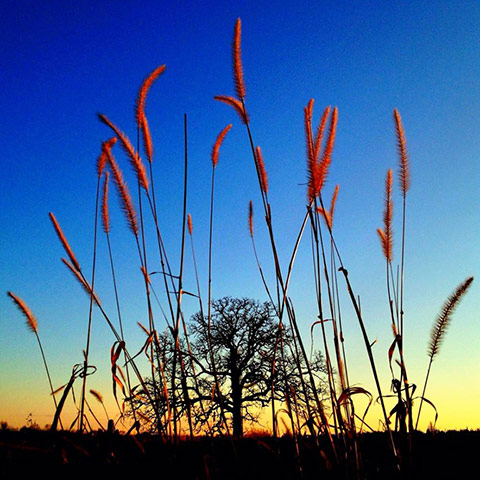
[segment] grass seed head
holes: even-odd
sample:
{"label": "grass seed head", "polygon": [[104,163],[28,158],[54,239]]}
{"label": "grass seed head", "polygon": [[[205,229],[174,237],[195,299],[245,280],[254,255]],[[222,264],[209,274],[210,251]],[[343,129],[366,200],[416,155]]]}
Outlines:
{"label": "grass seed head", "polygon": [[25,316],[27,321],[27,325],[30,330],[36,334],[38,334],[38,328],[37,321],[35,317],[31,311],[22,299],[10,291],[8,291],[7,294],[14,302],[16,305]]}

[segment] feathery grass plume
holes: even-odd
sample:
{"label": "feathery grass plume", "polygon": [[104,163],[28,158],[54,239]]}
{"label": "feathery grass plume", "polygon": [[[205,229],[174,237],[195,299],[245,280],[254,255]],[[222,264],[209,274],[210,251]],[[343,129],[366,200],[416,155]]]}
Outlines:
{"label": "feathery grass plume", "polygon": [[106,170],[105,175],[102,202],[102,223],[104,232],[107,234],[110,232],[110,225],[108,205],[108,196],[109,176],[109,172]]}
{"label": "feathery grass plume", "polygon": [[128,224],[135,236],[138,236],[139,229],[138,228],[137,216],[134,208],[132,199],[126,183],[123,178],[123,175],[112,153],[108,150],[106,150],[107,154],[107,159],[109,163],[117,189],[121,198],[122,209],[126,215]]}
{"label": "feathery grass plume", "polygon": [[[109,416],[104,403],[102,395],[97,391],[93,389],[90,389],[90,392],[102,406],[104,411],[107,418],[109,418]],[[91,413],[99,424],[101,425],[100,423],[91,410],[90,408]]]}
{"label": "feathery grass plume", "polygon": [[316,195],[316,189],[318,180],[317,175],[318,171],[316,167],[316,160],[314,154],[312,128],[312,113],[314,100],[312,98],[304,109],[304,125],[306,145],[307,165],[308,187],[308,198],[311,202]]}
{"label": "feathery grass plume", "polygon": [[241,21],[239,17],[236,21],[234,29],[234,35],[232,45],[232,53],[234,76],[234,80],[237,96],[239,100],[243,101],[245,97],[245,86],[243,76],[243,68],[241,58]]}
{"label": "feathery grass plume", "polygon": [[79,271],[69,262],[65,258],[61,258],[62,261],[72,273],[84,289],[89,296],[92,295],[95,302],[98,306],[100,306],[100,302],[96,294],[92,291],[91,287],[83,277]]}
{"label": "feathery grass plume", "polygon": [[144,81],[141,86],[138,93],[135,112],[137,124],[142,133],[145,152],[149,163],[152,163],[153,157],[153,146],[150,132],[147,119],[145,113],[145,104],[147,95],[154,81],[165,71],[166,67],[165,65],[161,65],[151,72]]}
{"label": "feathery grass plume", "polygon": [[453,313],[460,300],[466,292],[473,281],[473,277],[469,277],[462,283],[455,290],[448,298],[445,302],[440,312],[437,317],[431,332],[430,342],[428,348],[428,353],[431,359],[432,359],[438,354],[439,348],[443,339]]}
{"label": "feathery grass plume", "polygon": [[97,391],[93,389],[90,389],[90,393],[101,403],[103,404],[103,398],[101,394]]}
{"label": "feathery grass plume", "polygon": [[253,239],[253,203],[251,199],[249,202],[248,221],[248,226],[250,235]]}
{"label": "feathery grass plume", "polygon": [[392,260],[393,254],[393,237],[392,226],[393,208],[392,195],[393,173],[390,168],[387,173],[385,184],[385,204],[383,217],[384,223],[384,229],[377,228],[377,233],[379,235],[384,255],[389,264]]}
{"label": "feathery grass plume", "polygon": [[338,193],[339,189],[339,185],[337,185],[332,196],[329,212],[322,207],[318,207],[317,210],[323,217],[330,231],[331,229],[332,231],[333,223],[333,218],[336,200]]}
{"label": "feathery grass plume", "polygon": [[331,110],[330,106],[328,106],[325,108],[315,134],[314,143],[314,157],[318,160],[322,141],[324,133],[327,120]]}
{"label": "feathery grass plume", "polygon": [[27,321],[27,325],[30,330],[36,334],[38,334],[38,327],[36,318],[28,307],[23,300],[10,291],[8,291],[7,294],[14,302],[20,310],[25,316]]}
{"label": "feathery grass plume", "polygon": [[261,150],[259,146],[257,146],[256,149],[256,159],[260,176],[261,191],[262,190],[266,195],[268,192],[268,179],[267,174],[264,163],[263,156]]}
{"label": "feathery grass plume", "polygon": [[228,105],[232,106],[240,117],[241,121],[245,124],[249,124],[249,118],[246,112],[242,103],[234,97],[221,95],[217,95],[213,98]]}
{"label": "feathery grass plume", "polygon": [[[50,388],[51,394],[56,411],[58,408],[54,390],[46,358],[40,338],[38,331],[38,326],[36,318],[23,300],[12,292],[8,290],[7,294],[13,301],[26,318],[27,323],[27,327],[35,334],[39,347],[45,369]],[[62,427],[63,428],[60,418],[58,418]]]}
{"label": "feathery grass plume", "polygon": [[396,132],[398,152],[399,153],[400,161],[399,175],[402,194],[405,197],[408,190],[410,186],[410,180],[409,163],[408,154],[406,146],[406,138],[402,123],[401,117],[397,109],[395,109],[393,114],[394,118]]}
{"label": "feathery grass plume", "polygon": [[334,143],[336,132],[336,128],[338,116],[338,112],[337,107],[334,107],[330,119],[329,130],[327,142],[325,146],[324,153],[321,161],[318,166],[319,170],[318,177],[318,191],[320,192],[326,180],[331,162]]}
{"label": "feathery grass plume", "polygon": [[59,239],[63,246],[73,265],[77,271],[82,271],[79,264],[64,234],[59,225],[57,220],[52,212],[50,212],[49,215],[55,230]]}
{"label": "feathery grass plume", "polygon": [[[339,185],[337,184],[335,188],[334,192],[332,196],[329,213],[330,213],[331,220],[333,223],[333,218],[335,209],[336,201],[338,195],[339,189]],[[331,224],[330,227],[331,228],[332,228]]]}
{"label": "feathery grass plume", "polygon": [[331,217],[330,212],[323,208],[324,207],[319,206],[318,208],[317,206],[317,212],[321,214],[322,218],[323,217],[328,228],[331,230],[332,226],[332,221]]}
{"label": "feathery grass plume", "polygon": [[[326,157],[324,154],[324,163],[319,162],[319,154],[327,120],[330,113],[330,107],[325,108],[314,137],[312,130],[312,121],[314,100],[312,98],[304,109],[304,124],[306,140],[307,154],[308,198],[310,202],[320,193],[328,167],[327,163],[331,155],[331,151]],[[332,138],[331,148],[333,149],[333,139],[335,135],[336,119],[336,113],[334,119],[332,115],[331,127],[331,134],[329,138]],[[324,173],[322,178],[322,168]]]}
{"label": "feathery grass plume", "polygon": [[139,182],[147,193],[149,188],[149,183],[145,167],[140,157],[138,152],[136,152],[133,146],[127,136],[114,125],[106,116],[102,114],[98,114],[98,118],[105,124],[113,130],[120,141],[125,152],[126,152],[130,162],[134,169]]}
{"label": "feathery grass plume", "polygon": [[154,82],[166,69],[166,65],[160,65],[149,74],[145,79],[142,84],[140,88],[137,96],[136,109],[136,116],[137,122],[144,114],[146,99],[149,91],[151,87]]}
{"label": "feathery grass plume", "polygon": [[187,221],[188,231],[190,235],[191,237],[193,233],[193,226],[192,219],[190,213],[189,213],[187,217]]}
{"label": "feathery grass plume", "polygon": [[211,157],[213,167],[215,168],[218,162],[219,154],[219,150],[222,143],[225,137],[228,132],[232,127],[232,124],[229,124],[220,132],[212,148]]}
{"label": "feathery grass plume", "polygon": [[418,428],[419,421],[424,400],[431,404],[425,397],[426,390],[433,361],[438,352],[444,337],[452,315],[457,305],[468,289],[473,281],[473,276],[472,276],[463,281],[447,299],[444,303],[441,310],[436,319],[431,331],[430,341],[428,347],[428,351],[429,361],[426,374],[422,393],[420,399],[421,399],[417,415],[415,429]]}
{"label": "feathery grass plume", "polygon": [[153,161],[153,143],[148,122],[146,115],[141,115],[138,125],[140,130],[142,133],[143,140],[145,153],[147,157],[148,162],[151,164]]}
{"label": "feathery grass plume", "polygon": [[101,150],[101,154],[99,156],[97,160],[97,171],[98,177],[100,177],[104,171],[107,159],[107,156],[105,150],[106,148],[111,149],[116,142],[118,138],[114,137],[113,137],[108,140],[104,142],[102,142]]}

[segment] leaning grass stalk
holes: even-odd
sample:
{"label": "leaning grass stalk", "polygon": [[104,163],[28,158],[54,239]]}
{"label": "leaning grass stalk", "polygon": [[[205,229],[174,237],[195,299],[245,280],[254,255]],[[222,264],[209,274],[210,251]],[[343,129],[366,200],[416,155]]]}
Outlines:
{"label": "leaning grass stalk", "polygon": [[[128,364],[131,364],[134,371],[143,389],[145,390],[150,402],[153,404],[153,401],[148,391],[143,378],[140,372],[133,359],[128,352],[128,351],[125,345],[124,351],[127,357]],[[100,303],[96,302],[99,309],[104,318],[115,337],[118,342],[122,342],[121,336],[120,336],[112,322]],[[78,274],[78,278],[89,293],[93,292],[93,291],[81,272],[76,271],[73,266],[71,266],[72,270]],[[69,264],[64,258],[64,263]]]}
{"label": "leaning grass stalk", "polygon": [[[28,327],[35,335],[39,347],[46,373],[50,388],[51,394],[54,404],[56,411],[58,407],[55,396],[52,382],[46,358],[44,351],[38,332],[38,325],[37,321],[35,317],[31,311],[27,306],[23,300],[13,293],[9,291],[7,293],[17,306],[26,318]],[[61,426],[63,430],[61,419],[59,419]]]}
{"label": "leaning grass stalk", "polygon": [[389,424],[389,420],[385,405],[374,358],[371,346],[359,307],[351,286],[348,276],[348,272],[342,265],[339,269],[344,275],[348,292],[356,314],[364,341],[372,372],[376,386],[380,401],[385,423],[385,426],[389,435],[390,442],[395,459],[398,461],[397,451],[391,430]]}
{"label": "leaning grass stalk", "polygon": [[[120,304],[117,285],[115,269],[112,249],[110,237],[110,228],[108,204],[108,182],[109,176],[107,171],[105,177],[103,200],[102,205],[102,211],[103,227],[107,242],[108,253],[112,278],[115,300],[118,318],[121,340],[125,341],[123,325]],[[135,406],[133,400],[130,374],[130,370],[125,352],[124,353],[126,368],[127,385],[128,385],[131,410],[134,418],[134,424],[137,425],[137,418]]]}
{"label": "leaning grass stalk", "polygon": [[[141,211],[141,230],[139,230],[137,216],[126,184],[121,171],[116,162],[112,154],[108,145],[106,145],[105,151],[115,182],[119,194],[122,202],[122,207],[126,215],[130,229],[134,235],[139,256],[142,269],[146,272],[145,260],[146,262],[146,251],[143,247],[143,254],[140,244],[140,233],[142,233],[142,243],[145,248],[143,230],[143,214]],[[145,277],[145,286],[147,294],[147,301],[150,323],[152,323],[152,312],[149,291],[149,287],[147,279]],[[133,148],[129,142],[123,140],[123,145],[127,144],[129,150],[133,150]],[[140,186],[139,188],[139,199],[141,203]],[[140,178],[137,178],[139,184],[141,183]],[[117,340],[120,338],[117,333]],[[157,422],[159,422],[158,416],[157,414]],[[145,189],[147,193],[147,195],[149,190]],[[155,403],[151,404],[155,407]]]}
{"label": "leaning grass stalk", "polygon": [[278,315],[277,306],[273,300],[261,266],[258,256],[255,243],[253,227],[253,205],[251,200],[249,206],[249,213],[248,222],[250,235],[252,243],[252,246],[257,266],[265,289],[268,297],[272,305],[274,306],[276,314]]}
{"label": "leaning grass stalk", "polygon": [[[230,103],[237,111],[240,115],[246,127],[251,149],[255,165],[265,211],[265,214],[275,266],[278,300],[280,306],[280,290],[286,299],[286,293],[278,257],[277,250],[272,227],[270,206],[266,197],[266,193],[262,187],[262,178],[258,163],[248,117],[245,107],[243,96],[240,95],[241,105],[231,99],[226,103]],[[313,381],[313,376],[309,367],[308,359],[301,338],[298,334],[298,328],[293,314],[289,320],[295,324],[295,334],[297,334],[309,372],[310,378]],[[236,26],[234,38],[234,49],[240,50],[240,37],[238,27]],[[334,443],[328,427],[328,421],[325,424],[335,457],[337,457]],[[235,79],[240,78],[238,74],[238,66],[242,64],[234,60],[234,71]],[[282,328],[282,322],[283,306],[286,302],[282,302],[282,307],[279,306],[280,315],[279,320],[279,328]],[[316,395],[318,407],[322,406],[314,386],[314,382],[312,382],[312,387]],[[323,416],[322,420],[326,421],[323,410],[319,413]],[[243,69],[241,79],[243,85]],[[241,59],[239,55],[234,58]]]}
{"label": "leaning grass stalk", "polygon": [[396,134],[399,159],[399,176],[403,202],[402,217],[401,265],[400,270],[400,335],[404,336],[403,327],[404,329],[403,318],[404,314],[403,309],[404,285],[404,268],[405,246],[406,214],[406,194],[410,187],[410,177],[409,162],[406,142],[406,138],[400,114],[396,108],[393,113]]}
{"label": "leaning grass stalk", "polygon": [[209,241],[208,260],[208,287],[207,310],[207,325],[209,348],[211,358],[210,359],[214,376],[216,395],[218,395],[220,406],[222,423],[224,424],[228,436],[230,436],[230,432],[225,414],[225,408],[223,404],[223,397],[221,392],[212,342],[211,327],[211,316],[212,294],[212,257],[213,235],[214,194],[215,180],[215,172],[216,168],[215,164],[212,164],[211,188],[210,203]]}
{"label": "leaning grass stalk", "polygon": [[[274,260],[277,285],[277,290],[282,291],[283,299],[279,307],[279,329],[282,328],[283,319],[282,321],[284,307],[287,306],[287,313],[289,313],[289,319],[294,333],[297,337],[302,355],[306,364],[310,382],[311,382],[317,406],[330,441],[331,448],[335,458],[338,459],[336,449],[323,408],[315,388],[313,377],[306,352],[298,328],[294,314],[292,309],[288,308],[288,302],[286,302],[287,294],[280,266],[273,230],[271,218],[271,210],[266,197],[265,193],[262,188],[262,182],[261,173],[256,161],[256,153],[250,126],[249,122],[245,123],[252,153],[255,163],[259,185],[262,195],[262,199],[265,210],[265,217],[267,226]],[[243,110],[246,111],[244,104],[242,100]],[[300,375],[303,374],[299,370]]]}
{"label": "leaning grass stalk", "polygon": [[[332,272],[331,276],[333,284],[334,295],[336,303],[336,315],[338,319],[339,323],[339,332],[340,340],[342,347],[342,352],[345,375],[347,385],[351,385],[350,384],[348,373],[348,367],[343,331],[342,318],[340,301],[340,297],[338,285],[338,271],[336,267],[336,259],[332,239],[330,239],[331,265]],[[354,422],[354,414],[352,419]]]}
{"label": "leaning grass stalk", "polygon": [[[141,265],[141,268],[144,273],[143,277],[145,286],[150,331],[153,332],[155,329],[153,311],[151,303],[150,285],[148,278],[148,263],[145,234],[143,208],[142,193],[142,185],[148,195],[149,189],[144,186],[145,181],[142,181],[142,177],[137,170],[137,185],[139,212],[141,247],[141,251],[140,249],[138,235],[136,235],[136,239],[138,247]],[[160,435],[162,428],[159,412],[157,408],[154,408],[157,427],[157,431]],[[140,125],[137,124],[137,153],[140,149]],[[155,398],[158,398],[159,392],[155,381],[153,385],[154,389]],[[154,379],[155,372],[155,368],[152,361],[151,366],[151,371],[152,379]],[[151,342],[150,346],[152,358],[153,358],[154,348],[154,342]],[[148,126],[143,124],[147,137],[149,137]],[[146,124],[146,117],[143,115],[144,120]],[[151,145],[149,148],[151,154]]]}
{"label": "leaning grass stalk", "polygon": [[423,389],[415,428],[417,429],[424,397],[430,373],[430,370],[434,359],[438,354],[440,346],[444,338],[452,316],[458,304],[467,291],[473,281],[473,277],[469,277],[463,281],[447,299],[444,303],[441,310],[436,319],[431,332],[430,341],[428,350],[429,358],[429,362]]}
{"label": "leaning grass stalk", "polygon": [[[193,229],[192,220],[190,214],[188,214],[188,228],[190,239],[193,263],[196,282],[197,292],[197,296],[199,304],[199,309],[201,317],[204,318],[204,311],[199,278],[194,245],[193,234]],[[184,321],[185,335],[187,342],[187,346],[191,362],[191,366],[197,390],[199,391],[198,378],[195,372],[195,368],[194,357],[186,330],[185,322]],[[205,418],[208,430],[210,430],[210,423],[205,411],[204,407],[203,400],[200,400],[200,407],[204,418]]]}
{"label": "leaning grass stalk", "polygon": [[204,314],[202,298],[200,286],[199,276],[194,245],[193,234],[193,229],[190,214],[189,216],[189,228],[190,240],[192,255],[194,269],[196,282],[197,291],[197,295],[199,303],[200,314],[201,314],[203,319]]}
{"label": "leaning grass stalk", "polygon": [[[327,291],[334,335],[334,344],[337,361],[338,373],[340,381],[342,392],[346,390],[349,386],[346,382],[343,362],[340,350],[338,329],[335,314],[332,291],[332,287],[328,271],[321,227],[318,217],[318,212],[315,208],[316,223],[318,230],[318,238],[320,243],[325,282],[327,287]],[[333,211],[331,208],[329,228],[332,228],[332,221]],[[348,407],[347,409],[347,416],[348,414]],[[316,204],[316,198],[315,200],[315,206]]]}
{"label": "leaning grass stalk", "polygon": [[[307,370],[307,374],[313,393],[318,415],[320,416],[321,422],[329,438],[330,443],[335,460],[338,462],[338,456],[336,447],[330,431],[328,420],[322,402],[319,398],[310,364],[298,327],[293,307],[290,302],[287,302],[287,311],[291,327],[297,339],[301,354],[302,355],[297,357],[298,359],[303,358]],[[304,375],[300,366],[299,371],[301,377]],[[304,394],[308,394],[307,389]]]}
{"label": "leaning grass stalk", "polygon": [[[398,462],[398,457],[396,448],[392,433],[389,425],[389,421],[378,376],[371,346],[364,323],[359,303],[355,297],[348,275],[348,272],[345,268],[338,248],[333,235],[332,229],[328,227],[331,240],[333,245],[338,259],[340,263],[338,270],[342,272],[344,276],[348,293],[355,311],[365,345],[376,387],[378,392],[386,427],[388,432],[393,453]],[[320,207],[325,208],[323,204],[322,196],[319,194]]]}
{"label": "leaning grass stalk", "polygon": [[[187,409],[187,417],[191,440],[193,437],[193,427],[190,401],[186,379],[185,368],[183,360],[183,356],[180,349],[178,333],[179,334],[180,319],[184,317],[181,314],[181,305],[183,293],[183,273],[184,263],[185,243],[186,227],[187,205],[188,164],[188,144],[187,115],[184,113],[184,177],[183,200],[182,234],[179,271],[178,286],[177,309],[175,325],[175,347],[178,349],[179,359],[182,371],[182,383],[184,399]],[[186,327],[183,321],[185,335],[186,333]]]}
{"label": "leaning grass stalk", "polygon": [[[320,322],[325,353],[325,360],[329,385],[329,389],[331,406],[335,421],[334,426],[336,436],[338,433],[338,427],[341,422],[341,420],[338,409],[338,403],[336,397],[336,392],[335,383],[326,332],[323,311],[321,281],[320,261],[319,240],[319,228],[318,215],[312,213],[310,217],[313,236],[313,253],[313,260],[315,281],[317,288],[317,297],[318,317]],[[317,210],[315,204],[315,212]]]}
{"label": "leaning grass stalk", "polygon": [[[283,310],[287,300],[287,294],[294,263],[298,250],[306,225],[308,217],[308,212],[307,212],[301,226],[291,255],[286,277],[285,286],[283,293],[283,297],[281,306],[275,307],[276,312],[279,319],[279,328],[277,333],[277,337],[281,336],[282,332],[282,326]],[[273,402],[274,394],[274,389],[272,392],[272,414],[276,419],[275,410],[274,412],[275,406]],[[304,390],[306,393],[306,388],[301,368],[299,372]],[[277,352],[277,348],[275,348],[274,352],[272,368],[272,377]],[[306,397],[307,409],[311,416],[311,409],[308,397]],[[267,285],[265,285],[267,292],[269,291]],[[281,352],[283,355],[283,346]],[[293,358],[299,358],[298,355]],[[288,385],[285,386],[288,390]],[[253,235],[253,228],[252,233]]]}
{"label": "leaning grass stalk", "polygon": [[[149,183],[144,166],[138,153],[134,149],[127,137],[113,123],[109,121],[105,115],[99,115],[100,120],[111,128],[119,138],[122,146],[126,152],[133,167],[136,172],[138,181],[145,191],[154,219],[156,228],[159,247],[160,259],[162,266],[162,271],[166,273],[165,266],[166,261],[169,270],[168,261],[159,230],[158,221],[156,213],[156,206],[153,202],[149,192]],[[174,316],[173,307],[171,302],[167,279],[164,273],[165,279],[165,283],[172,319],[173,322]],[[129,218],[129,222],[133,231],[135,226],[134,221],[136,219]],[[137,125],[137,143],[139,143],[139,125]],[[130,213],[127,205],[126,210],[127,215]],[[143,100],[142,107],[143,108],[144,101]],[[173,286],[175,292],[175,286]]]}
{"label": "leaning grass stalk", "polygon": [[[95,207],[94,231],[93,250],[92,270],[91,279],[91,288],[88,323],[86,344],[84,362],[84,368],[87,370],[90,345],[91,334],[94,297],[95,277],[96,264],[97,242],[98,215],[100,200],[100,191],[101,175],[98,173],[97,178],[96,196]],[[79,427],[79,431],[83,432],[84,407],[87,381],[87,374],[83,378],[81,400]]]}

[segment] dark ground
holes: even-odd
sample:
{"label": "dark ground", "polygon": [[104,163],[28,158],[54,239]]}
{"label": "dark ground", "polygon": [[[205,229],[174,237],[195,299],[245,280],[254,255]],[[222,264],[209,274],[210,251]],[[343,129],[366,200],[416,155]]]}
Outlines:
{"label": "dark ground", "polygon": [[193,479],[250,479],[341,479],[345,478],[360,479],[452,479],[477,478],[480,455],[480,431],[460,431],[438,432],[434,434],[415,434],[413,441],[413,455],[402,476],[396,472],[387,437],[381,433],[362,434],[359,438],[359,449],[362,453],[363,470],[360,477],[347,475],[340,468],[330,464],[332,456],[327,441],[320,440],[319,448],[311,438],[304,438],[299,441],[302,474],[300,476],[293,439],[285,437],[275,440],[270,437],[246,438],[239,440],[200,437],[190,441],[184,440],[175,445],[148,435],[124,436],[117,434],[97,433],[80,435],[75,433],[23,429],[19,431],[0,430],[0,473],[2,479],[16,478],[20,472],[28,469],[40,473],[62,470],[88,475],[92,472],[126,473],[130,471],[140,475],[154,471],[157,478]]}

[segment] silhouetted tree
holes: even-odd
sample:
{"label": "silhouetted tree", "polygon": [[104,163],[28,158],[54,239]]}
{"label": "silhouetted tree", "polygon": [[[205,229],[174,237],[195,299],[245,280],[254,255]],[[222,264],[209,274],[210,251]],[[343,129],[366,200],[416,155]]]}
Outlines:
{"label": "silhouetted tree", "polygon": [[[199,312],[193,315],[189,324],[189,343],[183,337],[175,347],[174,335],[170,330],[155,338],[155,358],[150,358],[155,365],[156,377],[146,381],[155,405],[146,401],[144,394],[137,394],[135,401],[145,416],[152,420],[151,427],[159,432],[168,433],[172,425],[191,413],[198,431],[224,431],[226,420],[230,425],[234,436],[243,436],[244,421],[256,422],[263,406],[264,408],[274,399],[282,404],[282,410],[288,414],[295,430],[300,431],[303,426],[314,423],[316,411],[314,389],[320,397],[325,390],[325,369],[323,356],[317,351],[310,362],[310,371],[315,379],[313,386],[305,363],[296,352],[294,338],[284,325],[280,330],[272,303],[263,303],[247,298],[225,297],[212,302],[210,323],[206,314]],[[179,369],[178,354],[183,358],[183,369]]]}
{"label": "silhouetted tree", "polygon": [[[210,325],[207,316],[197,312],[191,319],[192,347],[196,369],[201,381],[197,382],[197,389],[192,396],[193,400],[210,400],[210,411],[220,423],[222,411],[230,416],[234,436],[243,436],[243,420],[255,421],[258,415],[259,408],[268,405],[273,396],[278,400],[289,402],[293,394],[296,404],[296,416],[312,398],[311,386],[302,388],[302,376],[305,372],[304,362],[297,362],[291,352],[293,339],[286,328],[279,329],[273,306],[269,302],[261,303],[252,299],[225,297],[212,302]],[[319,383],[314,387],[322,390],[323,362],[318,354],[312,366]],[[217,393],[215,374],[221,391]],[[275,369],[272,368],[275,356]]]}

